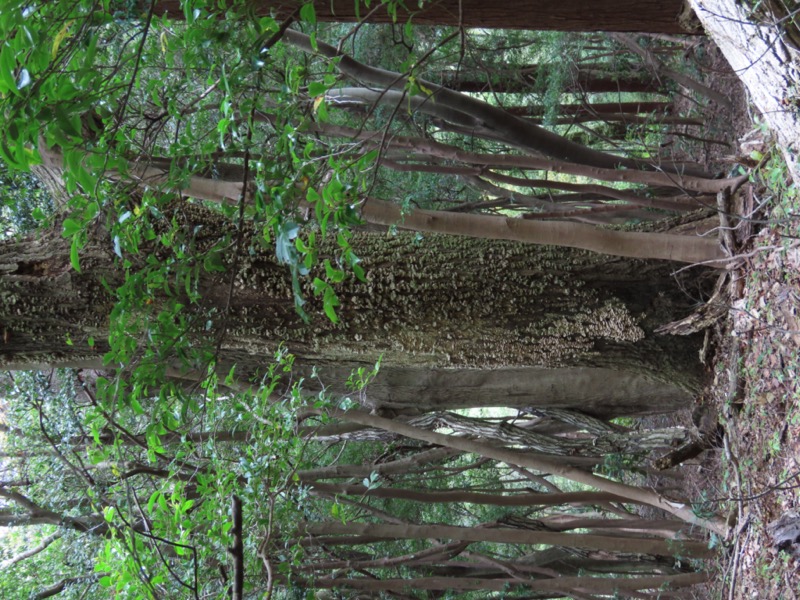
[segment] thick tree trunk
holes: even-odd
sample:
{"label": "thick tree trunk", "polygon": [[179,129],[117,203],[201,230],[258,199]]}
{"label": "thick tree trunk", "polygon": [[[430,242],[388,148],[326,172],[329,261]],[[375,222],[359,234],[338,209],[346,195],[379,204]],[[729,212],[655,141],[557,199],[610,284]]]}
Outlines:
{"label": "thick tree trunk", "polygon": [[[413,24],[461,27],[577,31],[625,31],[663,33],[693,33],[691,25],[686,25],[684,2],[680,0],[540,0],[536,2],[519,2],[490,3],[482,0],[437,0],[421,3],[391,3],[397,10],[396,16],[381,6],[373,11],[358,0],[314,0],[316,18],[321,21],[354,22],[363,19],[373,23],[403,23],[411,16]],[[272,14],[279,18],[285,18],[304,3],[300,0],[250,0],[249,4],[257,14]],[[182,18],[184,13],[179,0],[159,0],[155,6],[156,16],[167,15],[174,18]]]}
{"label": "thick tree trunk", "polygon": [[[385,366],[426,368],[587,367],[639,373],[690,390],[698,385],[697,339],[654,335],[654,329],[685,314],[688,301],[671,276],[671,264],[619,259],[550,247],[535,250],[520,244],[446,236],[383,235],[356,233],[351,243],[366,272],[366,284],[351,278],[338,286],[340,324],[326,318],[308,280],[304,291],[312,321],[304,324],[295,313],[289,270],[276,263],[273,253],[246,239],[244,247],[253,246],[253,255],[243,252],[230,303],[228,295],[229,274],[202,274],[198,286],[203,295],[202,306],[186,305],[206,325],[205,310],[216,310],[218,315],[230,304],[219,366],[239,365],[239,374],[262,365],[261,356],[272,354],[280,341],[310,364],[373,364],[382,355]],[[82,252],[82,273],[71,269],[68,242],[54,232],[36,239],[0,244],[0,314],[4,328],[0,359],[5,366],[96,363],[108,349],[106,339],[114,299],[105,285],[114,290],[120,279],[110,242],[101,239],[88,243]],[[174,216],[180,226],[195,234],[192,243],[201,248],[222,239],[231,225],[222,217],[192,204],[183,204]],[[211,330],[194,332],[205,339],[218,337],[222,319],[211,316]],[[336,256],[335,246],[320,244],[320,256]],[[149,306],[157,311],[159,300],[156,295]]]}
{"label": "thick tree trunk", "polygon": [[[578,368],[546,369],[533,367],[490,369],[434,369],[423,367],[399,367],[385,364],[360,398],[361,404],[371,409],[416,415],[424,405],[425,410],[450,410],[499,406],[514,408],[556,407],[574,409],[605,419],[668,412],[687,406],[692,396],[670,383],[658,382],[644,375],[610,368]],[[345,396],[352,393],[344,384],[349,376],[351,367],[346,365],[327,364],[317,369],[321,382],[330,393]],[[314,390],[315,380],[307,377],[309,389]],[[310,375],[310,371],[302,370],[298,374]]]}

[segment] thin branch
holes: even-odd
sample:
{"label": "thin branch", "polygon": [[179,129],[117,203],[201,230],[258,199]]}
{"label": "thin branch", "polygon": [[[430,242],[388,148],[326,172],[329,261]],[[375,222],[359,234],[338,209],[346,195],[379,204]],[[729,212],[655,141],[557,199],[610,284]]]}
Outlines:
{"label": "thin branch", "polygon": [[6,572],[5,571],[14,565],[43,551],[64,534],[60,531],[56,531],[56,532],[45,538],[36,546],[17,555],[1,563],[0,564],[0,571]]}

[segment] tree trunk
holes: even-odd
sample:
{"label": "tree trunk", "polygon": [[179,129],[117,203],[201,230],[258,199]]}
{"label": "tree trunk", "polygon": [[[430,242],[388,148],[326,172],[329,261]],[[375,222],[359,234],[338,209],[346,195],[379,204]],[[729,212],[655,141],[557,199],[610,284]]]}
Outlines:
{"label": "tree trunk", "polygon": [[[441,0],[422,3],[392,3],[396,16],[382,6],[372,11],[357,0],[314,0],[317,21],[354,22],[364,19],[373,23],[404,23],[410,16],[414,25],[572,31],[624,31],[662,33],[694,33],[684,16],[684,4],[682,0],[541,0],[534,2],[487,3],[482,0]],[[257,14],[285,18],[304,3],[300,0],[250,0],[249,4]],[[159,16],[167,15],[173,18],[184,18],[180,0],[157,0],[154,13]]]}
{"label": "tree trunk", "polygon": [[[423,210],[414,210],[404,214],[398,205],[372,198],[364,204],[361,213],[364,219],[370,223],[418,231],[453,234],[492,239],[512,240],[538,244],[551,244],[582,249],[616,256],[651,259],[671,260],[689,263],[701,263],[713,266],[722,266],[720,261],[725,257],[716,239],[658,233],[644,233],[609,230],[581,223],[532,221],[514,218]],[[619,193],[629,199],[627,195]]]}
{"label": "tree trunk", "polygon": [[[769,24],[787,20],[785,16],[767,14],[762,25],[754,21],[758,16],[752,14],[748,6],[733,0],[689,0],[709,36],[714,40],[729,62],[733,70],[746,86],[754,103],[778,139],[796,184],[800,186],[800,173],[796,160],[800,147],[800,113],[798,109],[797,87],[800,80],[800,52],[796,41],[792,44],[781,30],[782,26]],[[790,18],[786,25],[790,30],[793,26]],[[767,8],[772,3],[763,3]]]}
{"label": "tree trunk", "polygon": [[[402,525],[347,522],[328,522],[317,523],[300,523],[300,533],[302,537],[318,535],[363,535],[381,537],[387,539],[441,539],[512,544],[545,544],[614,552],[628,552],[659,555],[671,555],[677,550],[676,546],[665,540],[652,538],[618,537],[502,528],[463,527],[440,525]],[[680,544],[681,556],[700,558],[713,554],[705,542],[683,540]],[[307,542],[313,546],[313,537]]]}
{"label": "tree trunk", "polygon": [[[578,598],[596,598],[600,596],[587,596],[587,591],[595,592],[606,597],[625,591],[634,593],[638,590],[656,589],[663,590],[690,586],[707,580],[707,575],[703,573],[690,573],[674,575],[663,575],[625,579],[582,576],[578,577],[559,577],[551,579],[533,579],[527,580],[515,577],[484,579],[479,578],[419,577],[412,579],[376,579],[363,577],[346,579],[332,578],[318,578],[313,583],[316,587],[326,589],[337,589],[343,587],[373,592],[386,591],[396,592],[406,590],[455,590],[459,591],[480,590],[504,592],[510,588],[521,587],[531,592],[556,592],[557,596],[533,596],[539,598],[572,596]],[[640,594],[614,597],[643,597]]]}
{"label": "tree trunk", "polygon": [[[458,435],[490,442],[494,445],[512,447],[542,454],[565,457],[567,462],[578,456],[590,463],[600,464],[602,456],[611,454],[644,455],[653,450],[674,447],[689,440],[689,432],[683,427],[654,430],[620,432],[611,430],[578,437],[549,435],[510,423],[470,417],[448,412],[433,412],[403,420],[414,427],[435,431],[444,428]],[[323,432],[325,442],[350,440],[359,441],[392,440],[393,434],[367,429],[352,433],[340,434],[337,430],[333,438]]]}
{"label": "tree trunk", "polygon": [[[457,490],[434,491],[386,487],[368,488],[362,485],[333,484],[312,482],[301,472],[301,478],[308,487],[311,493],[320,494],[353,495],[361,497],[395,498],[426,503],[467,503],[511,507],[539,507],[570,502],[602,501],[629,502],[625,497],[593,492],[541,493],[537,492],[516,494],[495,494]],[[552,531],[561,531],[564,529],[552,529]],[[579,527],[589,527],[585,523]]]}
{"label": "tree trunk", "polygon": [[[200,274],[201,306],[185,301],[185,310],[196,317],[198,339],[218,338],[222,319],[207,315],[207,309],[222,315],[230,304],[220,358],[221,369],[238,363],[241,374],[256,369],[281,341],[309,364],[374,364],[382,355],[385,366],[429,368],[587,367],[639,373],[689,390],[699,384],[698,339],[654,335],[654,329],[683,315],[688,309],[688,300],[672,279],[670,264],[618,259],[552,247],[536,249],[513,243],[448,236],[380,235],[355,232],[351,244],[367,274],[365,284],[351,277],[338,286],[340,323],[334,324],[325,316],[308,279],[303,286],[311,321],[306,324],[296,316],[290,273],[248,234],[243,244],[254,252],[241,255],[232,296],[228,297],[230,274]],[[0,360],[6,368],[60,364],[96,366],[109,347],[106,338],[114,299],[107,289],[116,287],[121,279],[110,242],[91,239],[81,253],[82,273],[70,268],[69,243],[53,231],[33,239],[0,244],[0,315],[4,329]],[[203,248],[222,239],[231,226],[226,218],[187,202],[175,210],[174,219],[194,238],[186,242]],[[320,243],[319,255],[335,258],[337,251],[334,243]],[[156,294],[143,309],[157,310],[161,300]],[[171,257],[163,248],[156,255],[165,261]]]}
{"label": "tree trunk", "polygon": [[[687,406],[692,396],[669,382],[658,382],[644,375],[610,368],[564,368],[556,370],[537,367],[482,369],[433,369],[425,367],[401,367],[384,364],[376,377],[359,398],[362,405],[370,409],[416,415],[423,407],[427,410],[452,410],[466,408],[499,407],[517,408],[554,407],[578,410],[603,419],[669,412]],[[350,375],[350,367],[346,365],[327,364],[317,369],[322,384],[333,394],[344,396],[352,393],[344,384]],[[316,380],[309,378],[310,370],[303,369],[297,373],[305,376],[309,391],[315,391]]]}

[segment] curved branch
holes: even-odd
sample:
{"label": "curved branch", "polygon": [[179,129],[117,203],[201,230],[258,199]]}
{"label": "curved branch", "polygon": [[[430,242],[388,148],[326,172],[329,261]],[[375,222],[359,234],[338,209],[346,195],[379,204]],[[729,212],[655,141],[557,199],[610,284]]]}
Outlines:
{"label": "curved branch", "polygon": [[0,564],[0,571],[6,572],[5,571],[14,565],[43,551],[62,536],[63,532],[57,530],[56,532],[45,538],[36,546],[17,555],[1,563]]}
{"label": "curved branch", "polygon": [[[501,109],[479,100],[421,79],[415,79],[416,85],[430,93],[429,102],[464,113],[483,123],[485,127],[498,133],[510,144],[562,160],[595,167],[610,169],[620,168],[654,170],[659,169],[676,173],[682,170],[665,166],[659,167],[640,161],[597,151],[562,137],[532,123],[514,116]],[[337,68],[345,75],[361,82],[388,90],[404,91],[409,85],[410,76],[364,65],[328,44],[318,41],[313,46],[309,36],[290,29],[285,36],[285,41],[308,53],[316,52],[328,58],[337,60]]]}

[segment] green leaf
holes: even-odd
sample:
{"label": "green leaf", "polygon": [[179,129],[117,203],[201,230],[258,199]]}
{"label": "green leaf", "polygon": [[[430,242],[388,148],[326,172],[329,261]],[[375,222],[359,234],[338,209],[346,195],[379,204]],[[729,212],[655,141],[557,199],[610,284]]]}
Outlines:
{"label": "green leaf", "polygon": [[308,86],[308,95],[313,98],[314,97],[321,96],[325,94],[328,90],[328,86],[323,83],[317,82],[311,82]]}
{"label": "green leaf", "polygon": [[329,114],[327,108],[327,102],[321,101],[317,106],[317,119],[324,122],[329,120]]}
{"label": "green leaf", "polygon": [[328,279],[335,283],[339,283],[345,279],[345,274],[344,272],[333,267],[329,259],[325,259],[324,264],[326,272]]}
{"label": "green leaf", "polygon": [[203,263],[204,269],[208,272],[224,272],[226,269],[223,263],[221,253],[217,252],[212,252],[206,256]]}
{"label": "green leaf", "polygon": [[364,283],[367,283],[364,270],[361,266],[357,264],[353,264],[351,267],[354,273],[358,280]]}
{"label": "green leaf", "polygon": [[72,240],[70,252],[70,261],[71,265],[75,271],[79,273],[81,272],[80,265],[79,257],[80,243],[79,236],[75,235]]}
{"label": "green leaf", "polygon": [[77,221],[70,218],[66,218],[63,224],[63,237],[73,237],[82,230],[82,225]]}
{"label": "green leaf", "polygon": [[13,49],[7,44],[3,44],[0,48],[0,92],[13,92],[19,96],[14,75],[16,64]]}
{"label": "green leaf", "polygon": [[[57,106],[55,110],[55,115],[56,121],[62,132],[67,135],[77,138],[81,138],[81,130],[80,121],[77,117],[66,112],[62,106]],[[65,155],[65,161],[67,158]]]}
{"label": "green leaf", "polygon": [[135,397],[131,397],[130,400],[131,407],[137,415],[141,415],[145,412],[141,404]]}
{"label": "green leaf", "polygon": [[148,512],[152,513],[154,506],[158,499],[161,494],[160,490],[155,490],[151,495],[148,501],[147,506]]}
{"label": "green leaf", "polygon": [[335,307],[339,305],[339,301],[332,287],[328,286],[325,290],[323,300],[323,308],[325,313],[333,324],[339,323],[339,319],[335,311]]}
{"label": "green leaf", "polygon": [[307,3],[301,8],[300,13],[300,19],[312,25],[316,24],[316,16],[314,7],[312,3]]}

